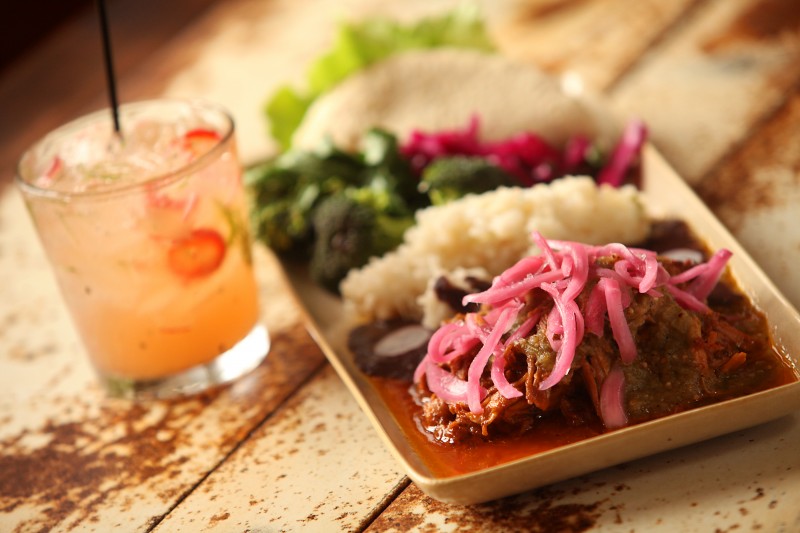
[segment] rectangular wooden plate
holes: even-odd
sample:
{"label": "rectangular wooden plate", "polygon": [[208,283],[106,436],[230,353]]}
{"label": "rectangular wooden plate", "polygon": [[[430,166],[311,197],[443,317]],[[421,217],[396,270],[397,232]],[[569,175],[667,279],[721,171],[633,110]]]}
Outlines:
{"label": "rectangular wooden plate", "polygon": [[[417,453],[379,394],[355,365],[345,343],[348,325],[344,322],[341,301],[313,285],[301,269],[285,264],[288,276],[297,295],[309,316],[310,329],[333,367],[354,396],[380,436],[411,479],[427,494],[442,501],[464,504],[482,502],[514,494],[639,458],[690,444],[769,421],[791,413],[800,408],[800,382],[794,383],[623,429],[533,455],[511,462],[463,475],[444,477],[435,476]],[[776,344],[789,364],[796,369],[800,355],[800,316],[732,236],[651,145],[643,150],[643,192],[648,210],[656,217],[682,218],[712,250],[725,247],[734,253],[729,266],[740,287],[766,315]]]}

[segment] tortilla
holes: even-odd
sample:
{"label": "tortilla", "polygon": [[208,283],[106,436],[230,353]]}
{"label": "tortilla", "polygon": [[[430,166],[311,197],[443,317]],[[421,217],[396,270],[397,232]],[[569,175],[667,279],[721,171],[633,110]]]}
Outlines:
{"label": "tortilla", "polygon": [[520,63],[499,55],[459,49],[447,49],[404,52],[376,64],[349,78],[320,98],[311,106],[293,139],[293,145],[300,148],[313,149],[326,137],[330,137],[336,145],[346,149],[357,149],[364,132],[373,127],[382,127],[405,139],[413,130],[436,131],[466,127],[471,117],[477,115],[481,122],[481,137],[487,140],[499,140],[524,131],[535,132],[557,146],[561,146],[573,135],[581,133],[597,140],[611,142],[619,131],[587,99],[565,95],[557,80],[531,65]]}

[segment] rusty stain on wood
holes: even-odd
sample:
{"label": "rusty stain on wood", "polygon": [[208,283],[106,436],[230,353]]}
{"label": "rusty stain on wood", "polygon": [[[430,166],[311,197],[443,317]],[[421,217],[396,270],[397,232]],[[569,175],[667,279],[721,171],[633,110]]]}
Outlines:
{"label": "rusty stain on wood", "polygon": [[437,501],[426,496],[413,484],[389,506],[387,510],[372,523],[368,531],[385,531],[434,530],[438,524],[437,520],[446,517],[447,527],[454,527],[459,531],[483,531],[488,526],[497,531],[517,531],[524,525],[525,531],[576,533],[587,531],[593,528],[604,513],[611,511],[617,514],[614,520],[621,523],[619,507],[604,506],[617,494],[629,490],[628,485],[620,484],[613,486],[609,495],[594,501],[570,501],[566,499],[592,492],[604,486],[603,482],[592,483],[585,479],[584,484],[570,487],[553,486],[487,503],[467,507],[457,506],[459,513],[453,513],[454,506]]}
{"label": "rusty stain on wood", "polygon": [[751,4],[744,10],[727,26],[701,44],[702,51],[712,54],[721,53],[738,45],[745,46],[754,43],[774,44],[782,39],[793,39],[800,42],[800,7],[796,2],[789,0],[761,0]]}
{"label": "rusty stain on wood", "polygon": [[265,525],[272,530],[289,531],[306,528],[322,531],[342,531],[359,530],[366,521],[386,507],[385,497],[397,495],[407,481],[347,389],[330,366],[325,365],[297,395],[293,395],[270,418],[269,425],[262,426],[172,512],[166,517],[157,530],[173,531],[191,528],[193,523],[210,523],[212,518],[226,512],[232,513],[224,527],[240,531],[248,523]]}
{"label": "rusty stain on wood", "polygon": [[752,139],[738,150],[716,171],[697,187],[698,194],[722,219],[734,231],[741,225],[747,213],[759,209],[766,209],[785,203],[785,197],[781,192],[781,188],[776,188],[773,180],[758,179],[761,172],[784,169],[785,176],[794,176],[794,180],[785,185],[790,188],[800,187],[800,136],[796,135],[800,127],[800,92],[795,92],[794,97],[783,107],[774,116]]}
{"label": "rusty stain on wood", "polygon": [[[207,472],[223,459],[325,359],[300,323],[294,328],[281,332],[272,339],[272,351],[262,366],[232,386],[215,389],[199,395],[167,401],[135,403],[111,400],[104,401],[96,416],[73,421],[50,420],[41,428],[23,431],[0,442],[0,513],[9,513],[26,508],[35,509],[17,526],[17,531],[58,527],[71,528],[96,521],[119,496],[131,496],[146,486],[155,491],[160,502],[174,502],[193,488],[195,477],[183,475],[185,470]],[[195,455],[199,448],[211,449],[211,462],[199,465]],[[60,408],[82,403],[81,398],[63,398],[56,400]],[[195,432],[200,433],[209,439],[198,440]],[[151,517],[150,521],[156,523],[160,517]],[[220,412],[209,413],[212,407]]]}
{"label": "rusty stain on wood", "polygon": [[800,136],[796,135],[800,128],[800,85],[791,94],[789,100],[773,114],[768,121],[756,128],[749,139],[729,155],[697,188],[698,193],[753,257],[795,307],[800,307],[800,278],[796,274],[796,266],[800,256],[800,228],[797,224],[797,206],[800,201]]}
{"label": "rusty stain on wood", "polygon": [[[71,528],[92,518],[111,494],[129,490],[156,476],[172,476],[190,458],[174,453],[190,441],[180,430],[187,420],[198,416],[216,395],[212,394],[184,401],[161,404],[165,409],[154,423],[145,423],[152,410],[138,403],[124,410],[120,405],[105,407],[98,419],[64,423],[51,421],[37,432],[26,431],[1,443],[0,469],[3,473],[0,484],[0,511],[6,513],[13,511],[22,504],[38,507],[40,516],[19,526],[49,528],[71,519],[65,526]],[[118,429],[123,435],[104,443],[97,443],[98,435],[110,429]],[[46,445],[30,449],[26,441],[46,439]],[[174,494],[163,494],[169,499]]]}
{"label": "rusty stain on wood", "polygon": [[[754,127],[773,114],[800,79],[800,71],[796,67],[800,53],[800,42],[795,31],[786,31],[796,25],[796,14],[780,22],[772,19],[781,17],[773,10],[758,17],[763,21],[747,27],[748,14],[765,0],[738,0],[727,2],[704,2],[691,17],[679,26],[650,54],[641,58],[635,69],[626,75],[615,88],[612,96],[616,109],[625,115],[641,117],[651,127],[652,141],[676,170],[692,185],[697,185],[726,157],[748,138]],[[703,48],[716,49],[711,54]]]}

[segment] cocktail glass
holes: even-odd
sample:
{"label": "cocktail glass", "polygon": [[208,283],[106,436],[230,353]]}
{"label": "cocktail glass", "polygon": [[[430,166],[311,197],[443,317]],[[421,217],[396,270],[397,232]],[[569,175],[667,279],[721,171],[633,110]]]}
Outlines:
{"label": "cocktail glass", "polygon": [[121,132],[115,133],[110,112],[101,111],[76,120],[48,134],[21,156],[16,179],[56,276],[67,307],[95,369],[111,395],[138,398],[193,393],[237,378],[259,365],[269,350],[269,335],[260,320],[258,291],[253,271],[247,200],[236,150],[233,120],[222,108],[204,101],[155,100],[124,105],[119,110]]}

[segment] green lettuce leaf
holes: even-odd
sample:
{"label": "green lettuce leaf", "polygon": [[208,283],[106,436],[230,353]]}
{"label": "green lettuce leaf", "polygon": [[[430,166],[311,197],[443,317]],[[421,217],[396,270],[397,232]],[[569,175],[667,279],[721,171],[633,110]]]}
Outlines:
{"label": "green lettuce leaf", "polygon": [[464,6],[442,15],[423,19],[412,24],[403,24],[396,21],[384,19],[371,19],[354,23],[341,23],[331,50],[319,57],[311,64],[307,74],[306,88],[298,89],[288,86],[281,86],[266,103],[265,110],[272,136],[284,151],[290,147],[293,134],[302,121],[306,112],[315,99],[338,84],[349,76],[372,64],[397,53],[417,49],[430,49],[440,47],[457,47],[475,49],[489,52],[494,50],[479,12],[475,7]]}

